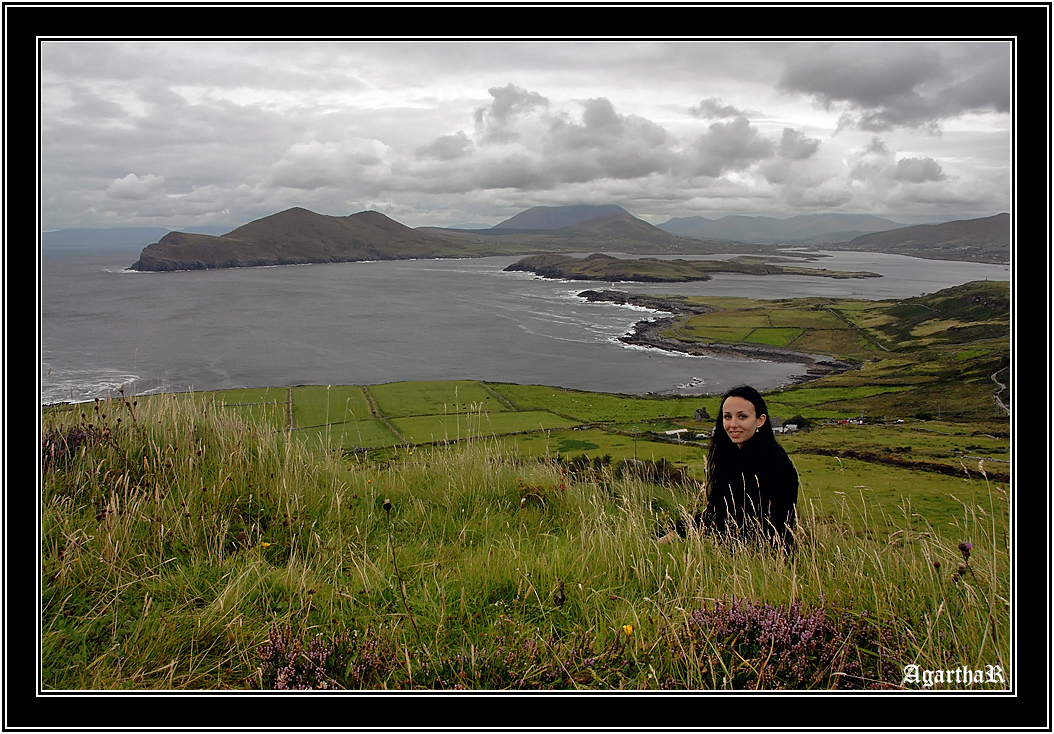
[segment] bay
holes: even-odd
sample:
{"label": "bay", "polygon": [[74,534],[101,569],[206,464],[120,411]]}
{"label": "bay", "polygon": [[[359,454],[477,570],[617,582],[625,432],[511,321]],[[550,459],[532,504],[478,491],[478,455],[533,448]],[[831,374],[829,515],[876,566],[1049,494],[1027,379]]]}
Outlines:
{"label": "bay", "polygon": [[[45,250],[39,260],[40,403],[79,402],[113,394],[123,387],[126,394],[312,384],[370,385],[403,380],[474,379],[631,394],[713,394],[745,382],[767,390],[789,383],[804,373],[804,365],[687,356],[629,347],[617,341],[636,321],[656,315],[633,307],[586,302],[576,296],[582,290],[613,285],[543,280],[528,274],[502,271],[515,257],[450,260],[390,261],[166,273],[141,273],[125,270],[139,252],[100,248],[58,248]],[[712,281],[688,284],[613,284],[616,288],[637,293],[738,296],[767,299],[815,296],[880,299],[909,297],[974,280],[1010,280],[1010,269],[1003,266],[928,260],[891,255],[839,252],[807,264],[831,269],[881,272],[882,278],[839,280],[821,277],[716,275]]]}

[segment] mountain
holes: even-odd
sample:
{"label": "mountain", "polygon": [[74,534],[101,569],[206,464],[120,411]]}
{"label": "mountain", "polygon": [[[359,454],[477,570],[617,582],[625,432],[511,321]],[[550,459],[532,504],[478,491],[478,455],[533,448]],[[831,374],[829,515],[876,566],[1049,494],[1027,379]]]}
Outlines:
{"label": "mountain", "polygon": [[552,234],[562,234],[602,238],[642,241],[652,241],[665,244],[679,239],[624,211],[594,217],[568,226],[552,230]]}
{"label": "mountain", "polygon": [[842,244],[832,245],[827,249],[891,253],[931,259],[999,263],[1009,263],[1011,251],[1010,246],[1011,222],[1009,213],[1001,213],[990,217],[910,226],[860,236]]}
{"label": "mountain", "polygon": [[553,229],[524,231],[507,229],[489,231],[495,241],[515,238],[532,249],[553,252],[603,251],[643,254],[701,254],[729,251],[728,243],[717,243],[684,238],[664,232],[656,227],[621,210],[616,212],[594,217],[571,225]]}
{"label": "mountain", "polygon": [[728,215],[715,220],[699,217],[673,218],[657,227],[669,233],[691,238],[725,240],[745,243],[776,244],[847,241],[860,234],[882,231],[904,226],[890,220],[869,215],[835,214],[801,215],[782,219],[773,217]]}
{"label": "mountain", "polygon": [[572,205],[568,206],[539,206],[528,209],[494,226],[492,230],[551,230],[565,228],[603,216],[612,215],[631,215],[622,207],[614,205]]}
{"label": "mountain", "polygon": [[143,249],[139,259],[130,269],[144,271],[188,270],[255,266],[437,257],[450,249],[450,242],[438,236],[409,228],[376,211],[366,211],[344,217],[322,215],[297,207],[249,223],[221,236],[179,232],[171,232]]}

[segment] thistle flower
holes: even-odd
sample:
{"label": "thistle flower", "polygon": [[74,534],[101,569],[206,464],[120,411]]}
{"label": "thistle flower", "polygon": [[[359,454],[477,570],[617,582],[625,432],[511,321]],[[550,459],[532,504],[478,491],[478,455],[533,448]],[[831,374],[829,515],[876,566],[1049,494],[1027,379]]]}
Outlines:
{"label": "thistle flower", "polygon": [[972,549],[972,544],[968,542],[961,542],[958,547],[962,554],[964,559],[968,561],[969,556]]}
{"label": "thistle flower", "polygon": [[392,508],[392,504],[389,498],[386,498],[383,504],[383,508],[386,513],[390,513]]}

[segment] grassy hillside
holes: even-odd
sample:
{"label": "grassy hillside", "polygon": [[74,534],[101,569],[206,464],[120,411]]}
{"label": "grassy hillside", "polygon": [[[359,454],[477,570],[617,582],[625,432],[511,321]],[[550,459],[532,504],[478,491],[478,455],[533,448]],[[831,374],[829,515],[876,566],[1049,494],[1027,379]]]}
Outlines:
{"label": "grassy hillside", "polygon": [[844,249],[858,251],[882,252],[934,259],[999,263],[1009,263],[1011,250],[1011,218],[1007,212],[990,217],[934,224],[916,225],[862,235],[844,243],[834,245],[829,249]]}
{"label": "grassy hillside", "polygon": [[[216,396],[196,395],[118,402],[48,414],[43,447],[41,579],[43,679],[45,689],[456,688],[895,688],[903,685],[903,665],[914,661],[926,668],[1009,666],[1007,509],[1005,488],[980,478],[938,478],[905,469],[893,493],[867,465],[845,461],[835,470],[794,454],[803,481],[799,549],[793,560],[696,536],[669,547],[655,542],[665,525],[698,505],[699,486],[669,473],[660,480],[600,465],[570,464],[516,453],[494,439],[400,450],[368,459],[319,449],[287,432],[241,419],[247,408],[217,409]],[[950,512],[931,505],[954,493]],[[762,621],[792,632],[772,637]],[[956,546],[971,542],[969,558]]]}

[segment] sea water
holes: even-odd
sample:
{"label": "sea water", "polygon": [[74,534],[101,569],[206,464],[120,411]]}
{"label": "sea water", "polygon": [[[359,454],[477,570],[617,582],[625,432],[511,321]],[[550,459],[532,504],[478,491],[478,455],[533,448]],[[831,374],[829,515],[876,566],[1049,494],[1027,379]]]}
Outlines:
{"label": "sea water", "polygon": [[709,281],[685,284],[604,283],[544,280],[531,274],[503,272],[516,257],[368,262],[158,273],[127,271],[139,251],[98,248],[48,248],[39,258],[40,403],[77,402],[118,394],[296,385],[368,385],[407,380],[476,379],[631,394],[715,394],[742,382],[770,390],[804,375],[805,365],[682,355],[627,346],[618,340],[639,320],[662,315],[632,307],[583,301],[577,294],[586,289],[613,287],[635,293],[738,296],[767,299],[814,296],[880,299],[911,297],[974,280],[1010,280],[1010,269],[1004,266],[927,260],[891,255],[839,252],[808,264],[833,270],[860,270],[881,273],[881,278],[839,280],[823,277],[718,275]]}

